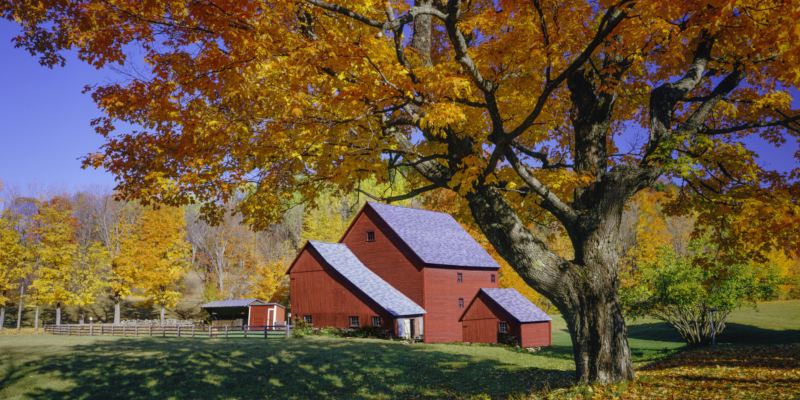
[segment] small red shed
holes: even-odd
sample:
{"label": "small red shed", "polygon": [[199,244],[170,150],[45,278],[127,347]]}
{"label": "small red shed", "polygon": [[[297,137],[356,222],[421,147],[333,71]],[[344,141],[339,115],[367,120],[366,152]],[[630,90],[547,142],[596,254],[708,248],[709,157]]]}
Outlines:
{"label": "small red shed", "polygon": [[235,326],[249,325],[250,326],[259,326],[262,328],[251,328],[254,329],[263,329],[263,326],[271,326],[284,323],[286,319],[286,310],[283,305],[276,303],[270,303],[257,299],[235,299],[231,300],[224,300],[209,302],[200,307],[209,312],[213,326],[222,326],[226,325]]}
{"label": "small red shed", "polygon": [[462,335],[465,342],[486,343],[497,343],[499,334],[505,334],[512,338],[518,339],[522,347],[535,347],[552,345],[551,318],[528,299],[514,289],[490,289],[482,288],[469,305],[460,319],[463,331]]}

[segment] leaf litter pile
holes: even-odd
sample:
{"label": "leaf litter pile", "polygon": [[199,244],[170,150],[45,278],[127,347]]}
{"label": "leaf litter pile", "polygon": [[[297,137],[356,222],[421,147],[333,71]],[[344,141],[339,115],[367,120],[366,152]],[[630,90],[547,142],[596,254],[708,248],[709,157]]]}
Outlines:
{"label": "leaf litter pile", "polygon": [[[685,351],[672,355],[641,368],[637,373],[638,380],[625,384],[591,387],[586,387],[581,390],[586,397],[594,399],[655,399],[800,399],[800,344],[747,347],[731,347]],[[551,393],[549,398],[574,398],[577,388],[557,390]]]}

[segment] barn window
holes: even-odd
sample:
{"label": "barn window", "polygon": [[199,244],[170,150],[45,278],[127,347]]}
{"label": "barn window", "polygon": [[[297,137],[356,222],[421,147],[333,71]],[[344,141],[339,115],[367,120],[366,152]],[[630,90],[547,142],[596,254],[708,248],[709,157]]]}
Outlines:
{"label": "barn window", "polygon": [[304,315],[303,318],[304,322],[308,324],[313,324],[312,316],[310,315]]}
{"label": "barn window", "polygon": [[491,274],[491,280],[489,280],[493,283],[497,282],[496,281],[496,279],[495,274]]}
{"label": "barn window", "polygon": [[499,324],[498,329],[499,333],[508,333],[508,326],[507,322],[499,322]]}
{"label": "barn window", "polygon": [[373,231],[368,231],[367,234],[367,242],[374,242],[375,240],[375,232]]}
{"label": "barn window", "polygon": [[381,325],[381,317],[379,316],[373,316],[372,319],[372,326],[375,327],[380,327]]}
{"label": "barn window", "polygon": [[462,282],[462,273],[458,273],[457,276],[457,282],[460,283]]}
{"label": "barn window", "polygon": [[356,327],[356,328],[360,326],[359,321],[359,317],[357,316],[351,316],[349,317],[350,321],[350,327]]}
{"label": "barn window", "polygon": [[459,308],[464,308],[464,302],[463,298],[459,298],[458,300]]}

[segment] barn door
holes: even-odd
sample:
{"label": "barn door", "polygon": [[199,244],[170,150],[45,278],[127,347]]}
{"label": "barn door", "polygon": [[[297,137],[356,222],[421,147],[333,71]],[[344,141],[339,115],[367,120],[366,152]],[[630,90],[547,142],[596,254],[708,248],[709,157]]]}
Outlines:
{"label": "barn door", "polygon": [[[275,312],[274,308],[269,308],[267,314],[267,319],[265,325],[269,325],[269,326],[273,325],[274,314]],[[272,327],[269,329],[273,329]]]}

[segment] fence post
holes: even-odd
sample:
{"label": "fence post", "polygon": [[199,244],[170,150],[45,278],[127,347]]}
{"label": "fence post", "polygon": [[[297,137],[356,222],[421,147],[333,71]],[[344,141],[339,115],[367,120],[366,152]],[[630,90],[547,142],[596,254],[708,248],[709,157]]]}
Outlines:
{"label": "fence post", "polygon": [[247,332],[249,328],[249,326],[243,326],[243,333],[245,340],[247,336]]}
{"label": "fence post", "polygon": [[228,331],[229,326],[226,325],[225,328],[225,338],[228,339]]}
{"label": "fence post", "polygon": [[191,336],[194,340],[195,336],[195,327],[196,326],[192,325],[192,336]]}
{"label": "fence post", "polygon": [[139,327],[138,323],[136,326],[135,324],[135,336],[138,337],[138,325]]}
{"label": "fence post", "polygon": [[166,336],[166,326],[164,325],[162,325],[162,337],[165,338]]}
{"label": "fence post", "polygon": [[152,324],[150,324],[149,327],[149,336],[152,337]]}
{"label": "fence post", "polygon": [[268,338],[267,329],[267,325],[265,325],[264,328],[264,337],[265,339]]}
{"label": "fence post", "polygon": [[90,322],[90,336],[93,336],[93,324],[94,323]]}
{"label": "fence post", "polygon": [[127,335],[127,326],[125,325],[123,325],[123,337],[126,337]]}
{"label": "fence post", "polygon": [[181,327],[179,324],[177,327],[177,335],[179,339],[181,336]]}
{"label": "fence post", "polygon": [[288,321],[284,324],[285,330],[285,335],[286,339],[289,339],[290,337],[290,329],[291,327]]}
{"label": "fence post", "polygon": [[213,325],[209,324],[208,328],[209,336],[208,334],[209,339],[212,338],[212,326]]}

